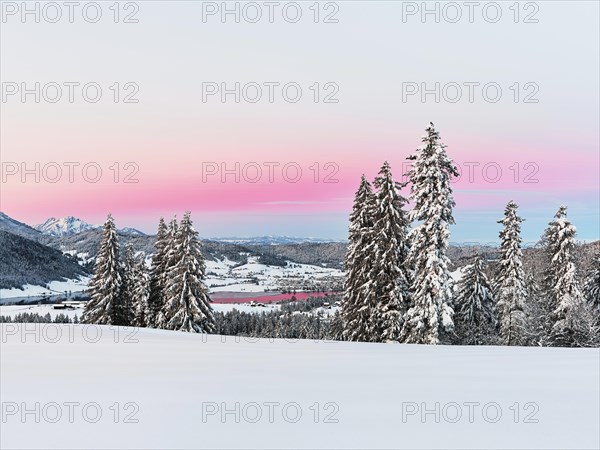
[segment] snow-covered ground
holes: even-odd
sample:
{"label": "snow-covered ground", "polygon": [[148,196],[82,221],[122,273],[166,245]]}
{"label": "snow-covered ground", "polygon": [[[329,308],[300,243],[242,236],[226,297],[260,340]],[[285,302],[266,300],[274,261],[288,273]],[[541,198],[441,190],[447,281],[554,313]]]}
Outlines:
{"label": "snow-covered ground", "polygon": [[[76,315],[80,318],[83,311],[83,301],[82,307],[71,309],[62,309],[60,310],[54,309],[54,305],[50,304],[38,305],[6,305],[0,306],[0,315],[14,317],[18,314],[23,313],[36,313],[44,317],[48,312],[53,319],[56,315],[63,314],[71,318]],[[255,313],[268,312],[279,309],[281,305],[250,306],[250,303],[232,304],[211,304],[213,310],[220,312],[228,312],[236,309],[241,312]]]}
{"label": "snow-covered ground", "polygon": [[279,289],[288,285],[292,282],[299,283],[303,281],[323,280],[329,278],[343,277],[342,270],[305,264],[288,263],[286,267],[272,266],[259,263],[257,257],[249,257],[248,263],[235,268],[235,263],[227,259],[220,261],[207,261],[206,266],[207,276],[206,283],[210,288],[211,292],[263,292],[267,290]]}
{"label": "snow-covered ground", "polygon": [[236,303],[224,304],[218,304],[214,303],[210,306],[214,309],[212,310],[225,313],[235,309],[241,312],[252,313],[259,313],[266,312],[266,313],[280,309],[280,305],[272,304],[264,304],[264,306],[252,306],[248,303],[234,304]]}
{"label": "snow-covered ground", "polygon": [[[206,261],[206,270],[208,275],[205,282],[211,292],[238,292],[259,293],[301,285],[305,281],[310,282],[335,278],[342,280],[343,274],[341,270],[305,264],[288,263],[287,267],[271,266],[259,263],[256,257],[248,257],[248,263],[235,268],[236,263],[226,258],[220,261]],[[0,303],[6,303],[20,301],[38,301],[43,294],[51,296],[65,293],[63,291],[80,292],[86,289],[90,279],[83,277],[77,280],[53,281],[48,284],[49,289],[45,286],[25,285],[23,289],[0,289]]]}
{"label": "snow-covered ground", "polygon": [[59,309],[61,310],[54,309],[54,305],[50,304],[36,305],[6,305],[0,306],[0,315],[14,317],[18,314],[23,313],[30,313],[28,314],[36,313],[44,317],[48,312],[53,319],[60,314],[62,314],[72,318],[76,315],[80,318],[83,312],[83,301],[82,303],[82,307],[70,309]]}
{"label": "snow-covered ground", "polygon": [[597,449],[599,445],[600,350],[594,349],[472,347],[242,339],[198,335],[160,330],[133,330],[104,327],[2,324],[0,362],[2,413],[0,447],[5,448],[335,448],[557,448]]}
{"label": "snow-covered ground", "polygon": [[[0,315],[5,316],[14,317],[18,314],[23,313],[36,313],[44,317],[48,312],[53,319],[56,315],[63,314],[71,318],[76,315],[80,318],[83,311],[83,301],[81,307],[77,307],[73,309],[54,309],[54,305],[50,304],[36,305],[0,305]],[[280,309],[280,305],[274,304],[264,304],[264,306],[252,306],[248,303],[229,303],[225,304],[213,303],[211,305],[214,311],[222,312],[226,313],[235,309],[241,312],[252,313],[256,313],[269,312]],[[326,315],[335,313],[339,308],[335,307],[328,308],[316,308],[313,313],[321,312]]]}

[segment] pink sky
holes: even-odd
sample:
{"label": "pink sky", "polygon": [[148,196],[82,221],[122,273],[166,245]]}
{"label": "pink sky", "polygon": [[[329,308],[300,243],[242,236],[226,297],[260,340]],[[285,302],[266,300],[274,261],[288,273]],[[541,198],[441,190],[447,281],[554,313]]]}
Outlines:
{"label": "pink sky", "polygon": [[[22,183],[22,166],[14,176],[7,173],[11,159],[20,163],[24,161],[10,152],[3,160],[5,182],[2,187],[2,210],[15,218],[32,223],[42,222],[49,216],[75,215],[94,223],[100,223],[109,210],[125,225],[132,223],[151,233],[158,217],[188,210],[198,214],[206,213],[223,214],[240,213],[292,215],[306,213],[321,216],[331,213],[348,214],[361,173],[373,179],[383,159],[389,159],[398,181],[409,163],[404,159],[419,143],[420,131],[413,137],[402,136],[402,143],[382,139],[367,152],[358,143],[342,142],[328,148],[312,148],[304,153],[301,149],[286,149],[285,153],[295,157],[283,158],[281,149],[252,150],[253,158],[246,157],[245,152],[228,148],[207,152],[194,151],[186,146],[170,152],[162,148],[163,142],[148,143],[143,155],[133,152],[139,171],[135,176],[137,183],[123,183],[123,177],[132,171],[123,167],[130,157],[122,158],[119,150],[99,152],[94,148],[89,152],[102,157],[72,159],[69,149],[65,149],[65,158],[40,158],[40,183],[35,183],[33,174],[26,175],[26,182]],[[481,136],[446,136],[442,128],[442,138],[449,145],[447,149],[463,173],[461,179],[453,183],[458,211],[497,211],[500,215],[505,202],[514,198],[525,206],[535,207],[545,202],[557,207],[563,199],[575,198],[584,203],[592,202],[598,195],[598,155],[590,148],[578,147],[577,151],[569,153],[546,142],[531,143],[526,139],[491,141]],[[88,162],[97,162],[104,172],[97,183],[86,182],[81,167]],[[62,176],[55,184],[48,181],[57,173],[51,168],[44,176],[43,167],[53,161],[63,168]],[[74,169],[74,183],[69,183],[67,166],[62,164],[69,160],[81,161],[80,166]],[[239,183],[231,172],[223,183],[220,172],[222,163],[235,172],[239,161]],[[217,163],[218,174],[206,174],[203,182],[202,167],[205,162]],[[114,161],[120,161],[120,182],[115,183],[110,168]],[[249,181],[257,178],[256,165],[262,167],[262,174],[256,184]],[[269,169],[267,163],[277,163],[272,172],[273,182],[269,182]],[[28,169],[34,169],[35,161],[30,158],[25,161]],[[470,182],[468,163],[478,163],[474,168]],[[297,175],[295,167],[303,169],[297,182],[291,182]],[[315,182],[315,161],[319,167],[318,182]],[[289,164],[286,180],[282,168],[285,164]],[[154,155],[174,155],[172,160]],[[244,174],[243,167],[249,163],[253,164]],[[88,176],[95,176],[95,170],[90,170]],[[324,182],[327,174],[331,183]]]}

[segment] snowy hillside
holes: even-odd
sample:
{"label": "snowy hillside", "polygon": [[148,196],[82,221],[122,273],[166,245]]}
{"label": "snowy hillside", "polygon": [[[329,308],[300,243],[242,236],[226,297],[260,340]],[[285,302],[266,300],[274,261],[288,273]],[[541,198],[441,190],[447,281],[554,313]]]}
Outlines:
{"label": "snowy hillside", "polygon": [[1,212],[0,213],[0,230],[8,232],[13,234],[30,239],[37,240],[42,234],[37,230],[24,223],[18,221]]}
{"label": "snowy hillside", "polygon": [[0,230],[0,300],[9,295],[7,291],[12,289],[17,296],[29,295],[26,291],[12,288],[20,288],[27,285],[40,286],[45,286],[52,281],[77,278],[86,274],[85,270],[76,259],[65,255],[60,251],[19,235]]}
{"label": "snowy hillside", "polygon": [[[365,343],[264,340],[199,335],[159,330],[50,325],[37,327],[41,342],[35,343],[35,332],[25,335],[23,326],[2,323],[2,351],[0,355],[1,394],[3,406],[2,448],[357,448],[533,448],[590,449],[599,447],[599,350],[585,349],[386,345]],[[34,413],[20,415],[25,408],[34,410],[39,409],[39,424]],[[68,422],[71,407],[73,424]]]}

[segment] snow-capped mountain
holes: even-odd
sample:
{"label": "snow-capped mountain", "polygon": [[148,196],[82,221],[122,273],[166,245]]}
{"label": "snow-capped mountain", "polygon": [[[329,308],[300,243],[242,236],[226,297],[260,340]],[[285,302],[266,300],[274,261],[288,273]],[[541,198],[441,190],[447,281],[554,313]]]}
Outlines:
{"label": "snow-capped mountain", "polygon": [[72,216],[69,216],[59,219],[52,217],[47,220],[42,224],[34,226],[34,228],[43,233],[55,236],[66,236],[83,232],[98,227]]}
{"label": "snow-capped mountain", "polygon": [[146,233],[144,233],[141,231],[131,227],[124,227],[126,228],[122,228],[118,231],[132,235],[141,236],[147,236]]}
{"label": "snow-capped mountain", "polygon": [[[93,225],[73,216],[69,216],[59,219],[52,217],[42,224],[36,225],[33,227],[44,234],[54,236],[63,237],[81,233],[85,231],[96,229],[101,229],[103,225]],[[124,233],[137,236],[146,236],[146,234],[134,228],[126,227],[118,230]]]}

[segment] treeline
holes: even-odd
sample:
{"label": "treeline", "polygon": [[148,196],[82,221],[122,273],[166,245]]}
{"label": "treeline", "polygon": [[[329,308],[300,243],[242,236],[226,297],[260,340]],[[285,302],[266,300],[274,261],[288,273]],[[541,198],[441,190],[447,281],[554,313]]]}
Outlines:
{"label": "treeline", "polygon": [[582,288],[578,280],[575,259],[575,228],[567,218],[565,207],[561,207],[542,236],[544,274],[542,283],[537,283],[532,275],[524,270],[520,236],[522,219],[517,215],[517,204],[510,200],[505,210],[500,235],[501,244],[494,278],[490,280],[486,274],[485,261],[478,255],[465,269],[461,280],[455,284],[450,275],[447,254],[450,224],[454,223],[452,212],[455,205],[449,180],[459,174],[434,127],[431,123],[416,154],[408,157],[414,164],[407,174],[413,208],[408,212],[404,208],[408,201],[399,193],[404,186],[394,182],[389,164],[385,162],[372,186],[363,176],[355,198],[350,221],[348,248],[345,263],[346,277],[343,307],[343,339],[353,341],[418,343],[585,346],[598,346],[600,338],[600,253],[595,259]]}
{"label": "treeline", "polygon": [[73,318],[61,313],[52,318],[50,314],[48,313],[42,316],[38,313],[29,313],[25,312],[16,314],[15,317],[0,315],[0,323],[45,323],[68,324],[76,324],[80,323],[76,314]]}
{"label": "treeline", "polygon": [[205,275],[205,263],[201,251],[197,232],[193,228],[190,213],[186,212],[180,223],[173,217],[168,227],[161,217],[150,269],[147,269],[143,255],[137,255],[132,245],[128,244],[123,261],[119,257],[119,245],[114,221],[110,213],[105,223],[100,248],[97,254],[94,273],[88,288],[90,298],[81,319],[83,323],[108,324],[123,326],[149,327],[192,332],[213,332],[215,324],[207,288],[204,283]]}
{"label": "treeline", "polygon": [[[219,312],[214,313],[216,334],[257,338],[309,339],[330,340],[340,339],[342,327],[341,317],[338,312],[330,316],[322,312],[315,312],[316,309],[323,307],[325,303],[340,300],[341,296],[332,295],[325,298],[321,297],[310,297],[306,301],[296,302],[284,302],[276,310],[249,313],[241,312],[236,309],[225,313]],[[0,323],[46,323],[79,324],[77,316],[72,319],[63,314],[59,314],[53,320],[49,313],[42,315],[35,313],[19,313],[13,317],[9,316],[0,316]]]}
{"label": "treeline", "polygon": [[254,338],[312,339],[319,340],[340,340],[343,326],[341,316],[337,309],[333,314],[328,314],[318,309],[341,300],[343,296],[334,294],[326,297],[310,297],[303,301],[292,301],[282,302],[279,308],[271,311],[255,312],[249,313],[241,312],[236,309],[225,313],[215,312],[216,334],[242,336]]}
{"label": "treeline", "polygon": [[339,322],[340,326],[336,333],[335,322],[336,315],[332,320],[322,313],[312,314],[284,314],[278,311],[274,311],[258,313],[247,313],[234,310],[225,313],[215,312],[217,334],[258,338],[306,339],[325,340],[338,340],[341,329],[341,319]]}

